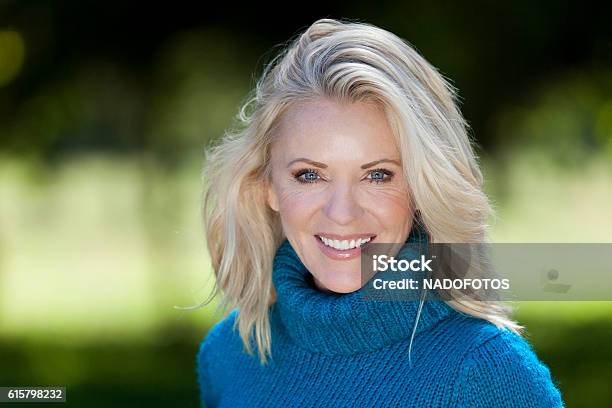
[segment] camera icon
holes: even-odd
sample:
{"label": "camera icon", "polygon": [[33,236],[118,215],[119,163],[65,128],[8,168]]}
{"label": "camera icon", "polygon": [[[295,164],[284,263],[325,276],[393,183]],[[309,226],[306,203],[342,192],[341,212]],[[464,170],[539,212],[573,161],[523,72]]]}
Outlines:
{"label": "camera icon", "polygon": [[543,269],[541,273],[541,285],[544,292],[557,293],[567,293],[570,289],[572,285],[557,282],[561,272],[554,268],[549,269]]}

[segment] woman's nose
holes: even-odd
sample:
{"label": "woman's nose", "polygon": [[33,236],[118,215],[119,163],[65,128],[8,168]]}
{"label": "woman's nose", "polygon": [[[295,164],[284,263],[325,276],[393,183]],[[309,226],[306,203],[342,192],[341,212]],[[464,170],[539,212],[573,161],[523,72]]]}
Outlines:
{"label": "woman's nose", "polygon": [[349,224],[360,217],[363,213],[363,209],[356,198],[352,186],[340,186],[333,189],[329,196],[325,205],[324,212],[329,219],[340,225],[344,225]]}

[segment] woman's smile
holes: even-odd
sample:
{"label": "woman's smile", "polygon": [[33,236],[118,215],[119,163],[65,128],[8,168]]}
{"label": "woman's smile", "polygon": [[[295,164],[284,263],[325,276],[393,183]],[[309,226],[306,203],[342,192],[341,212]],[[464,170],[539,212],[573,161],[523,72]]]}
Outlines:
{"label": "woman's smile", "polygon": [[376,234],[369,233],[348,235],[344,236],[326,233],[321,233],[314,236],[322,253],[333,260],[340,260],[344,261],[353,259],[359,257],[364,246],[376,238]]}

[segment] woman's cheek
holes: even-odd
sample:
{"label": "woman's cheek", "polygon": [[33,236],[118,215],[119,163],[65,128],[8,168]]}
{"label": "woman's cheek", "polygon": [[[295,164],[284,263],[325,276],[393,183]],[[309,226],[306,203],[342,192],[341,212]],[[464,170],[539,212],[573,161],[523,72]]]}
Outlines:
{"label": "woman's cheek", "polygon": [[288,186],[281,189],[279,195],[279,203],[281,211],[285,213],[285,215],[300,214],[303,216],[309,216],[308,212],[316,207],[317,203],[320,199],[320,193],[312,190],[308,191],[304,188],[300,188],[300,186]]}
{"label": "woman's cheek", "polygon": [[386,186],[382,187],[366,188],[362,190],[362,194],[364,207],[371,209],[374,212],[382,215],[395,216],[410,212],[410,203],[409,194],[407,188],[402,185],[397,185],[393,186]]}

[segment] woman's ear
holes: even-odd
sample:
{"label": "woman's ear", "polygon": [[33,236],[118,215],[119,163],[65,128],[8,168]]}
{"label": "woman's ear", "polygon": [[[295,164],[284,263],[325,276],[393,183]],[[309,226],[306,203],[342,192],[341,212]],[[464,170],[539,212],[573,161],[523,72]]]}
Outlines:
{"label": "woman's ear", "polygon": [[275,211],[278,212],[279,210],[279,204],[277,195],[271,182],[272,181],[266,180],[264,184],[266,191],[266,196],[268,205]]}

